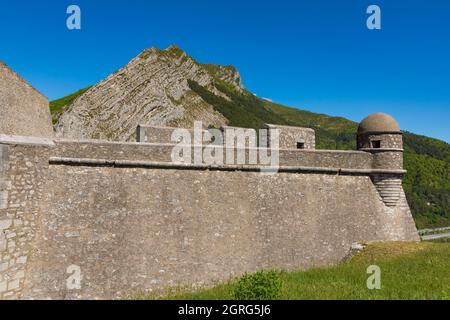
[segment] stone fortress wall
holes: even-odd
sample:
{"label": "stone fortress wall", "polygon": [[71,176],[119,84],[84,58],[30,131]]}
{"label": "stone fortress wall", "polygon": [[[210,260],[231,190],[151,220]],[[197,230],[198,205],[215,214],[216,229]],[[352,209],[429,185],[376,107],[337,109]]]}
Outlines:
{"label": "stone fortress wall", "polygon": [[[61,299],[84,298],[122,298],[134,293],[181,285],[207,285],[256,270],[278,268],[292,270],[333,264],[345,257],[354,243],[393,240],[419,240],[404,194],[399,186],[399,198],[393,207],[385,203],[371,177],[387,175],[398,177],[404,171],[393,169],[373,169],[373,156],[370,152],[346,151],[280,150],[280,169],[277,175],[263,175],[252,165],[214,167],[172,164],[170,156],[173,144],[125,143],[34,139],[2,136],[0,140],[2,152],[2,185],[6,187],[0,212],[0,224],[4,237],[1,243],[1,298],[44,298]],[[82,278],[80,290],[67,290],[68,268],[73,265],[79,266]]]}
{"label": "stone fortress wall", "polygon": [[279,129],[279,148],[284,149],[299,149],[314,150],[316,147],[316,143],[315,130],[308,128],[304,128],[284,126],[274,125],[270,124],[266,124],[263,129],[268,130],[268,136],[266,141],[262,141],[263,146],[271,147],[269,142],[270,140],[270,133],[275,129]]}
{"label": "stone fortress wall", "polygon": [[[374,115],[361,123],[358,137],[360,151],[314,151],[310,130],[276,127],[286,131],[283,147],[279,150],[280,168],[277,174],[261,174],[262,165],[206,165],[173,163],[170,155],[175,145],[167,140],[167,129],[148,128],[152,133],[146,143],[125,143],[98,141],[79,141],[0,135],[0,299],[90,299],[125,298],[137,293],[157,290],[180,285],[195,286],[210,285],[248,272],[275,268],[294,270],[335,264],[347,256],[353,244],[375,241],[419,241],[418,235],[401,184],[404,172],[402,165],[401,131],[393,125],[383,126],[389,118],[382,119],[380,128],[372,125],[387,115]],[[398,143],[390,146],[390,137]]]}
{"label": "stone fortress wall", "polygon": [[48,170],[48,148],[52,143],[41,138],[37,139],[21,138],[0,135],[0,299],[18,299],[23,297],[22,291],[27,271],[27,265],[37,231],[40,227],[39,220],[42,216],[41,206],[43,201]]}
{"label": "stone fortress wall", "polygon": [[2,62],[0,60],[0,133],[7,135],[32,136],[41,137],[54,137],[53,129],[51,117],[48,105],[48,99],[26,82],[17,74]]}

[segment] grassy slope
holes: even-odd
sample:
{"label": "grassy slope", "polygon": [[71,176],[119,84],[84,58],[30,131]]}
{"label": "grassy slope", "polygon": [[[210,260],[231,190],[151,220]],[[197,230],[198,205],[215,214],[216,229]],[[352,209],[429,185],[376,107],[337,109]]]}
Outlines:
{"label": "grassy slope", "polygon": [[[219,80],[216,86],[231,98],[231,102],[216,96],[194,82],[190,82],[191,89],[199,94],[206,101],[212,105],[230,121],[230,125],[241,127],[260,128],[262,123],[268,123],[309,127],[316,129],[317,147],[321,149],[339,149],[348,150],[355,149],[356,139],[357,123],[342,118],[319,114],[287,107],[260,99],[248,92],[240,94]],[[404,181],[404,187],[417,224],[419,228],[446,226],[450,226],[450,145],[442,141],[405,132],[404,136],[405,144],[405,168],[409,171]]]}
{"label": "grassy slope", "polygon": [[[315,269],[301,272],[282,272],[283,287],[280,299],[284,300],[311,299],[416,299],[450,299],[450,243],[385,243],[383,244],[371,244],[363,251],[350,260],[332,268]],[[212,288],[190,293],[182,293],[181,289],[175,289],[162,299],[193,300],[233,300],[233,281]],[[366,282],[368,277],[367,268],[371,265],[378,265],[381,269],[381,290],[367,290]],[[155,296],[144,296],[137,297],[143,299],[154,299]]]}
{"label": "grassy slope", "polygon": [[70,95],[54,101],[50,102],[50,112],[51,110],[53,124],[57,123],[60,116],[65,110],[67,106],[69,106],[80,96],[92,87],[88,87],[83,89],[82,89]]}
{"label": "grassy slope", "polygon": [[[260,128],[262,124],[269,123],[308,127],[315,128],[317,137],[317,147],[321,149],[339,149],[348,150],[355,149],[357,124],[344,118],[334,117],[291,108],[260,99],[248,92],[240,94],[224,82],[218,80],[216,86],[231,98],[231,102],[218,97],[194,82],[190,82],[191,89],[199,94],[206,101],[212,105],[230,121],[230,125],[239,127]],[[405,168],[409,171],[404,181],[404,187],[418,228],[446,226],[450,226],[450,145],[442,141],[405,132]],[[78,97],[90,88],[85,88],[69,96],[50,103],[54,123],[56,123],[61,113]]]}

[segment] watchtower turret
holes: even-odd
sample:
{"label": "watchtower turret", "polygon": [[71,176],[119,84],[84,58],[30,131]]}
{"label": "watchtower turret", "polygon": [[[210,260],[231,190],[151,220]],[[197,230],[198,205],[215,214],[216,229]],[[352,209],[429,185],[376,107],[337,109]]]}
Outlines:
{"label": "watchtower turret", "polygon": [[402,189],[402,179],[405,172],[403,169],[403,136],[397,121],[389,115],[382,113],[377,113],[369,116],[361,122],[358,129],[357,142],[358,150],[372,153],[373,157],[373,166],[374,172],[371,177],[381,196],[384,202],[388,206],[396,206],[400,197]]}

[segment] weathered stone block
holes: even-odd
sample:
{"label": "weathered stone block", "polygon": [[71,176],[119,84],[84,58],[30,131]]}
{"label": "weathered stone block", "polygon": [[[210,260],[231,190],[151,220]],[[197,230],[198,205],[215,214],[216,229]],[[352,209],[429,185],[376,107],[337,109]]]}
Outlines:
{"label": "weathered stone block", "polygon": [[27,257],[25,256],[21,256],[17,258],[16,261],[17,264],[25,264],[27,261]]}
{"label": "weathered stone block", "polygon": [[8,154],[8,146],[0,144],[0,179],[4,178],[2,176],[1,178],[1,173],[6,171],[9,159]]}
{"label": "weathered stone block", "polygon": [[20,279],[14,279],[16,280],[9,281],[8,284],[8,290],[14,290],[19,288],[20,286]]}
{"label": "weathered stone block", "polygon": [[8,191],[0,191],[0,209],[4,209],[8,208]]}
{"label": "weathered stone block", "polygon": [[7,291],[7,281],[2,281],[4,282],[0,282],[0,293],[3,293]]}
{"label": "weathered stone block", "polygon": [[10,228],[12,224],[12,220],[10,219],[6,219],[8,220],[0,220],[0,230],[4,230]]}
{"label": "weathered stone block", "polygon": [[0,252],[2,252],[6,250],[7,246],[7,242],[5,237],[2,230],[1,232],[0,230]]}
{"label": "weathered stone block", "polygon": [[6,191],[11,189],[11,182],[0,178],[0,191]]}
{"label": "weathered stone block", "polygon": [[0,272],[2,272],[8,269],[8,262],[3,262],[5,263],[0,263]]}

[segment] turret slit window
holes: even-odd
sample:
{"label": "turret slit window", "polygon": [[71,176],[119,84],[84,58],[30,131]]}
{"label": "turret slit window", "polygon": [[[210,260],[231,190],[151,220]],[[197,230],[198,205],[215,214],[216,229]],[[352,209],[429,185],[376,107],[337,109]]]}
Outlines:
{"label": "turret slit window", "polygon": [[372,148],[379,149],[381,148],[381,140],[374,140],[370,143],[372,143]]}

